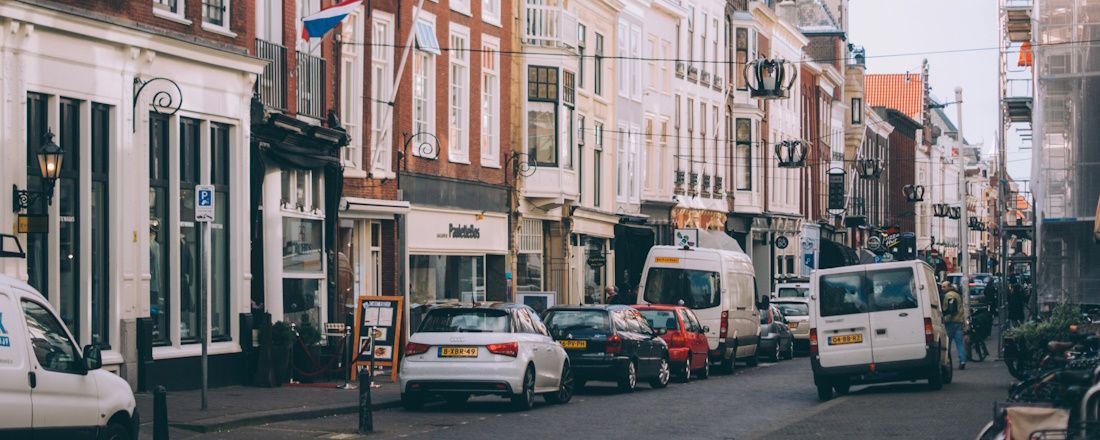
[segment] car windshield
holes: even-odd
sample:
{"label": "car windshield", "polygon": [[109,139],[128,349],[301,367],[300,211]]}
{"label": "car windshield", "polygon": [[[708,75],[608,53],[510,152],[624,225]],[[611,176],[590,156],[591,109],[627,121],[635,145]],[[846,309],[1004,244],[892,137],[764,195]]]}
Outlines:
{"label": "car windshield", "polygon": [[467,309],[446,308],[430,310],[420,327],[418,332],[483,332],[506,333],[511,332],[510,317],[506,311],[498,309]]}
{"label": "car windshield", "polygon": [[590,335],[598,333],[607,334],[611,332],[610,322],[607,311],[601,309],[585,310],[551,310],[547,312],[544,321],[554,338],[566,337],[570,334],[583,335]]}
{"label": "car windshield", "polygon": [[819,301],[821,317],[844,315],[878,311],[898,310],[916,308],[918,304],[915,295],[915,283],[911,269],[892,269],[888,270],[873,270],[864,272],[843,273],[821,276],[819,289],[821,297]]}
{"label": "car windshield", "polygon": [[991,281],[992,277],[992,275],[987,273],[980,273],[974,275],[974,279],[978,282],[982,284],[987,284]]}
{"label": "car windshield", "polygon": [[721,296],[718,272],[673,268],[656,268],[650,268],[647,278],[644,295],[645,302],[656,304],[664,304],[683,305],[693,309],[705,309],[719,306],[721,302]]}
{"label": "car windshield", "polygon": [[778,298],[799,298],[808,297],[808,289],[804,288],[782,287],[778,289]]}
{"label": "car windshield", "polygon": [[663,329],[675,331],[680,329],[679,324],[674,312],[670,310],[641,310],[639,311],[654,330]]}
{"label": "car windshield", "polygon": [[809,312],[808,308],[808,304],[804,303],[784,302],[772,302],[785,316],[808,316]]}

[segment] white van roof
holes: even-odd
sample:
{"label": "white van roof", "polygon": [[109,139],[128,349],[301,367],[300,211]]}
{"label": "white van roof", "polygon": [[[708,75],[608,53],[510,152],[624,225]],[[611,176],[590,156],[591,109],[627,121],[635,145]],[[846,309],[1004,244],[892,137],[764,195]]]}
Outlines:
{"label": "white van roof", "polygon": [[840,273],[848,273],[869,270],[879,270],[899,268],[911,268],[920,265],[930,266],[922,260],[908,260],[885,263],[879,263],[855,265],[826,269],[819,269],[814,271],[815,275],[822,276]]}
{"label": "white van roof", "polygon": [[23,291],[31,293],[37,296],[44,301],[46,300],[44,296],[34,288],[28,284],[18,279],[8,275],[0,274],[0,288],[7,286],[16,287]]}

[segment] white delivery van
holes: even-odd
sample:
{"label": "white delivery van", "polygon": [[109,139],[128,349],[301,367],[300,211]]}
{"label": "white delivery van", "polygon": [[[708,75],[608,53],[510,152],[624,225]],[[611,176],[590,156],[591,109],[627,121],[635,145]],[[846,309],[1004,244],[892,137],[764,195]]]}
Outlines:
{"label": "white delivery van", "polygon": [[772,294],[772,299],[785,298],[809,298],[810,294],[809,281],[804,282],[795,282],[777,283]]}
{"label": "white delivery van", "polygon": [[127,382],[112,373],[101,370],[100,349],[92,344],[80,352],[67,329],[44,297],[27,284],[6,275],[0,275],[0,439],[54,438],[77,439],[137,439],[139,419],[133,394]]}
{"label": "white delivery van", "polygon": [[654,246],[648,254],[639,287],[641,304],[681,304],[693,309],[702,325],[709,328],[707,335],[710,351],[710,363],[719,365],[720,371],[729,373],[733,371],[736,359],[744,359],[751,367],[757,364],[756,351],[760,333],[758,300],[768,301],[766,297],[761,298],[756,294],[754,273],[751,259],[744,252],[720,249],[665,246]]}
{"label": "white delivery van", "polygon": [[943,324],[937,288],[932,268],[922,260],[859,265],[813,271],[811,279],[810,343],[812,370],[820,399],[829,400],[834,392],[846,393],[850,385],[903,381],[928,380],[929,387],[934,390],[951,381],[953,372],[949,352],[949,341]]}

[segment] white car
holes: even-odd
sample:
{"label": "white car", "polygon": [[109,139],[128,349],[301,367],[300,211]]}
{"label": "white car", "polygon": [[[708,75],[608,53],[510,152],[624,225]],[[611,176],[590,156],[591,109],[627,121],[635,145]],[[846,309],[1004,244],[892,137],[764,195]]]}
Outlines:
{"label": "white car", "polygon": [[571,399],[574,389],[574,380],[566,352],[550,335],[536,313],[529,306],[501,303],[477,304],[445,305],[434,308],[428,312],[417,332],[410,337],[400,367],[401,400],[404,407],[409,410],[421,408],[429,395],[440,395],[450,403],[463,403],[473,395],[497,395],[509,398],[518,410],[531,409],[536,394],[543,394],[548,403],[565,403]]}
{"label": "white car", "polygon": [[810,319],[809,315],[810,307],[810,300],[806,298],[785,297],[771,300],[771,305],[776,306],[781,311],[787,322],[794,339],[795,351],[809,351],[810,325]]}

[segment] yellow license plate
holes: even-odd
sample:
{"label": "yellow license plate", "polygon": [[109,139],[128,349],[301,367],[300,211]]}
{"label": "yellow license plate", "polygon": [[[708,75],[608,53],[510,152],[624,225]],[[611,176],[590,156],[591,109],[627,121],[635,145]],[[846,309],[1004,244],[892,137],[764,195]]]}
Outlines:
{"label": "yellow license plate", "polygon": [[862,343],[862,334],[848,334],[850,335],[831,336],[829,340],[830,345],[839,345],[857,343]]}
{"label": "yellow license plate", "polygon": [[478,347],[440,347],[440,357],[478,357]]}
{"label": "yellow license plate", "polygon": [[560,340],[559,343],[563,348],[576,349],[582,349],[586,348],[586,342],[588,341],[582,340]]}
{"label": "yellow license plate", "polygon": [[796,329],[798,326],[798,324],[793,322],[792,323],[788,323],[788,327],[791,329]]}

